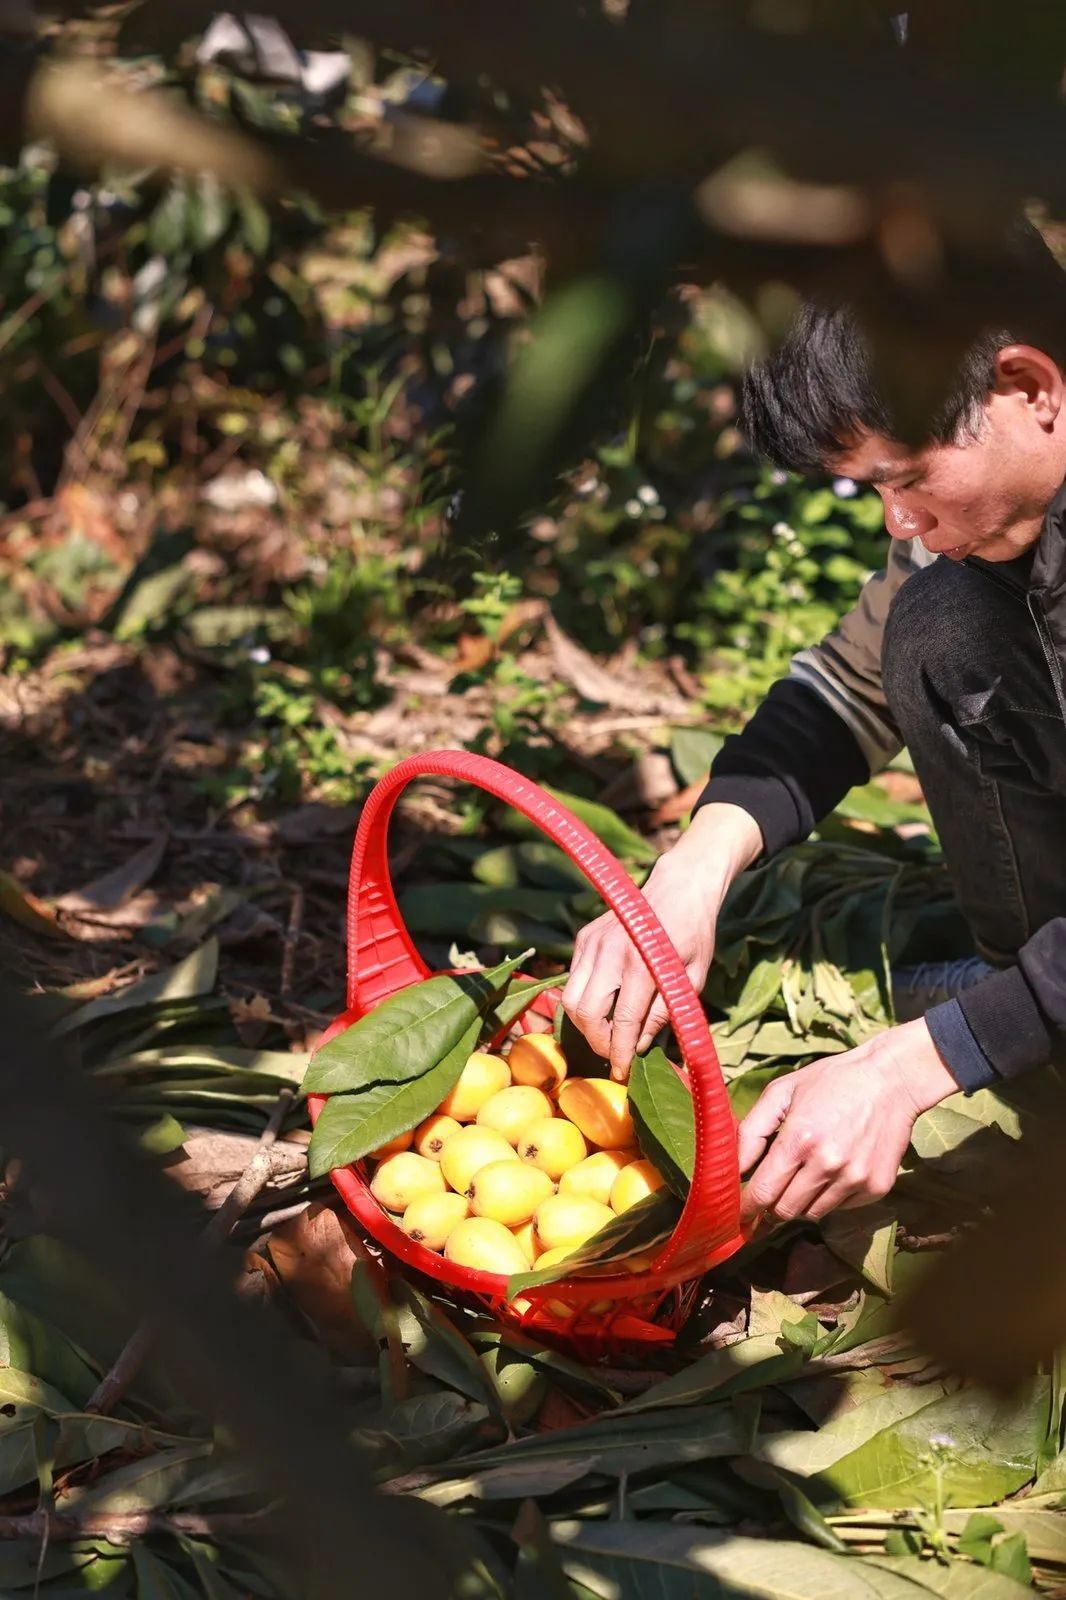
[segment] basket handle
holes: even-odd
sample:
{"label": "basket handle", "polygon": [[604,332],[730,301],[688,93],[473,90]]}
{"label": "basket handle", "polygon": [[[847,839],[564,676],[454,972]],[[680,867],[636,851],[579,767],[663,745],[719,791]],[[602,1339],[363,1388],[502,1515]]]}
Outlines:
{"label": "basket handle", "polygon": [[739,1217],[740,1193],[735,1124],[705,1013],[678,954],[650,905],[615,859],[585,825],[541,788],[499,763],[474,753],[440,750],[405,758],[377,783],[363,807],[351,857],[347,918],[348,958],[348,1015],[361,1015],[400,986],[431,975],[402,922],[392,886],[388,862],[388,823],[402,789],[423,776],[447,777],[474,784],[523,813],[572,858],[624,926],[662,996],[688,1071],[695,1118],[695,1159],[690,1193],[675,1231],[650,1264],[652,1273],[690,1263],[699,1272],[700,1262],[729,1242],[744,1242]]}

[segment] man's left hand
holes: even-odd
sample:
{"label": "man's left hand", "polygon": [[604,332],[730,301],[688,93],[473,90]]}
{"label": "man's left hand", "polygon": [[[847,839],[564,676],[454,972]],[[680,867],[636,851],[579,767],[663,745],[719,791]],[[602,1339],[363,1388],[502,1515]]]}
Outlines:
{"label": "man's left hand", "polygon": [[886,1195],[893,1185],[916,1118],[959,1088],[938,1053],[923,1019],[916,1020],[885,1031],[844,1054],[827,1058],[771,1082],[739,1127],[739,1160],[742,1173],[756,1167],[742,1198],[742,1219],[749,1223],[763,1213],[781,1222],[802,1217],[818,1220],[839,1207],[865,1205]]}

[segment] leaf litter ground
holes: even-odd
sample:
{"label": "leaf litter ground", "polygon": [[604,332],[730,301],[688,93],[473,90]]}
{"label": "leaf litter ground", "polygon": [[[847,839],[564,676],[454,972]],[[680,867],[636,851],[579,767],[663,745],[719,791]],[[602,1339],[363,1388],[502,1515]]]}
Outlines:
{"label": "leaf litter ground", "polygon": [[[997,1165],[1033,1110],[984,1092],[924,1117],[898,1188],[886,1204],[762,1240],[704,1285],[675,1353],[594,1368],[395,1278],[306,1168],[303,1108],[286,1100],[266,1182],[236,1225],[246,1291],[273,1300],[342,1367],[353,1424],[387,1492],[415,1494],[472,1522],[489,1545],[521,1550],[517,1579],[581,1594],[705,1593],[1003,1596],[1066,1582],[1061,1380],[1056,1370],[1004,1404],[958,1384],[911,1347],[894,1325],[890,1300],[981,1207]],[[21,980],[51,994],[60,1028],[79,1028],[86,1067],[153,1156],[215,1208],[249,1165],[267,1121],[299,1083],[317,1031],[341,1006],[343,891],[354,811],[307,794],[289,809],[259,804],[251,791],[212,801],[201,780],[235,755],[211,714],[216,675],[161,646],[135,649],[101,639],[4,685],[0,955]],[[58,1432],[50,1469],[58,1507],[79,1517],[104,1508],[118,1543],[58,1540],[39,1567],[40,1541],[24,1535],[0,1544],[2,1588],[60,1593],[107,1583],[114,1594],[275,1592],[270,1562],[255,1563],[255,1482],[187,1412],[149,1360],[107,1418],[84,1410],[134,1326],[53,1242],[9,1171],[0,1280],[0,1353],[8,1391],[0,1408],[0,1518],[31,1511],[43,1486],[42,1429]],[[742,1115],[771,1077],[854,1043],[890,1020],[889,960],[950,952],[959,927],[912,780],[893,774],[851,800],[814,841],[740,885],[721,924],[718,962],[706,995],[735,1111]],[[411,928],[432,964],[469,952],[501,960],[534,943],[540,976],[565,965],[575,930],[599,908],[565,861],[495,809],[470,810],[442,785],[425,785],[403,809],[393,846],[397,881]],[[532,774],[588,801],[613,800],[588,818],[639,879],[670,833],[714,744],[672,686],[661,681],[662,720],[572,707],[565,726],[537,755]],[[470,705],[448,694],[449,663],[436,657],[440,695],[378,742],[367,775],[413,747],[463,742]],[[504,1396],[543,1378],[536,1417],[517,1422]],[[212,1535],[212,1515],[237,1508],[251,1519],[249,1540]],[[162,1530],[151,1549],[129,1540],[136,1516],[151,1513]],[[194,1548],[180,1519],[192,1509],[208,1531]]]}

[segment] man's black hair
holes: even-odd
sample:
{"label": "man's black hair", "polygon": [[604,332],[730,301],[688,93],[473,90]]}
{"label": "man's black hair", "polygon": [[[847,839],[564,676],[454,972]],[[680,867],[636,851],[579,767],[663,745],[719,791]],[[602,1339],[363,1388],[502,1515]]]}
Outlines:
{"label": "man's black hair", "polygon": [[[884,397],[878,391],[871,352],[857,315],[849,305],[830,307],[807,302],[776,352],[750,367],[742,383],[741,426],[753,450],[778,466],[801,473],[822,472],[860,436],[869,432],[893,438],[893,420]],[[973,429],[995,380],[995,358],[1002,347],[1015,342],[1034,344],[1066,368],[1066,278],[1035,226],[1023,221],[1012,228],[1007,241],[1011,266],[1003,281],[1004,327],[984,329],[965,353],[951,393],[933,423],[929,439],[937,443],[957,442]]]}

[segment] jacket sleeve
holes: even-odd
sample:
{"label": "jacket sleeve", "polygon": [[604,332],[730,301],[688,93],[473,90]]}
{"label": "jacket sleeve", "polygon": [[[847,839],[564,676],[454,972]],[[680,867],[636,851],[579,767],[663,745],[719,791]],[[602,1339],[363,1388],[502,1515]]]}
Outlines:
{"label": "jacket sleeve", "polygon": [[868,579],[855,606],[821,643],[794,656],[788,676],[776,684],[740,734],[728,737],[712,766],[710,779],[694,810],[711,801],[733,803],[748,811],[761,828],[765,859],[805,837],[850,789],[884,768],[903,745],[885,698],[881,676],[881,649],[889,608],[901,586],[914,571],[936,558],[915,541],[893,541],[885,569]]}
{"label": "jacket sleeve", "polygon": [[1060,1056],[1066,1037],[1066,918],[1054,918],[1034,933],[1018,953],[1017,964],[994,973],[926,1014],[926,1021],[944,1061],[965,1089],[971,1090],[1013,1076]]}

